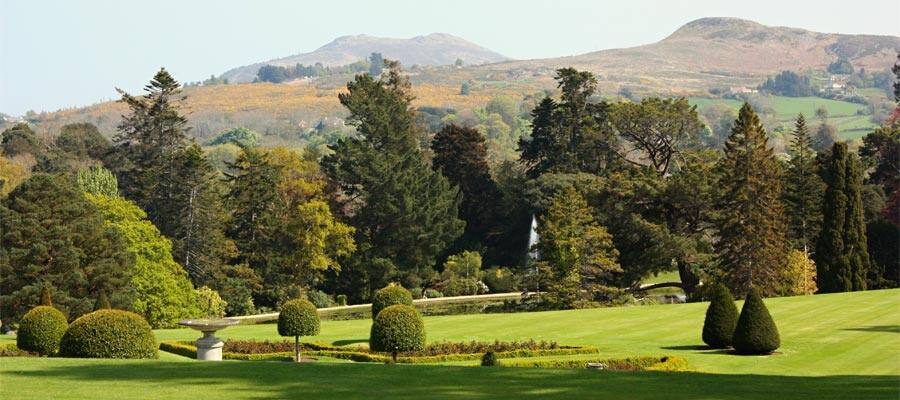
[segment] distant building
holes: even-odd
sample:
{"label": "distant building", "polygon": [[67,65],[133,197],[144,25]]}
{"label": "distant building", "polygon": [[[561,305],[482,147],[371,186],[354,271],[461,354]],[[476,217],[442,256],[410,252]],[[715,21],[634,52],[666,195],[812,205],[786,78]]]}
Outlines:
{"label": "distant building", "polygon": [[729,88],[730,93],[735,94],[740,94],[755,93],[759,91],[756,89],[750,88],[743,86],[734,86]]}

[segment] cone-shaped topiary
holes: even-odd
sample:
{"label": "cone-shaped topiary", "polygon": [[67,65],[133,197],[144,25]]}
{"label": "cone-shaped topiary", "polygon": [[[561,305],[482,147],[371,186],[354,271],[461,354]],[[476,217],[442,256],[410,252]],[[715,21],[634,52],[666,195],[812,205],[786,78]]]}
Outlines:
{"label": "cone-shaped topiary", "polygon": [[780,347],[780,337],[776,326],[763,301],[758,289],[752,287],[747,296],[737,323],[732,341],[733,348],[740,354],[754,355],[759,354],[768,354]]}
{"label": "cone-shaped topiary", "polygon": [[309,301],[305,299],[297,299],[286,302],[282,306],[280,312],[277,326],[279,335],[284,336],[291,336],[295,337],[295,361],[300,362],[299,337],[317,335],[320,330],[320,320],[315,306]]}
{"label": "cone-shaped topiary", "polygon": [[66,318],[59,310],[49,306],[37,306],[25,314],[21,320],[17,331],[16,344],[19,349],[29,351],[36,352],[42,355],[51,355],[59,352],[60,342],[68,326]]}
{"label": "cone-shaped topiary", "polygon": [[496,355],[493,351],[487,351],[482,357],[481,362],[481,366],[497,366],[499,365],[499,361],[497,356]]}
{"label": "cone-shaped topiary", "polygon": [[104,309],[110,309],[112,308],[109,301],[107,296],[104,290],[100,290],[98,297],[94,305],[93,311]]}
{"label": "cone-shaped topiary", "polygon": [[398,352],[421,350],[425,347],[425,336],[424,322],[416,309],[407,305],[393,305],[386,308],[379,313],[372,325],[369,344],[372,350],[380,352],[390,352],[395,363]]}
{"label": "cone-shaped topiary", "polygon": [[140,315],[128,311],[107,309],[97,311],[84,315],[73,322],[66,331],[61,341],[59,354],[65,357],[92,358],[158,358],[157,346],[151,327]]}
{"label": "cone-shaped topiary", "polygon": [[715,284],[709,292],[710,296],[710,303],[706,313],[702,334],[702,339],[709,347],[717,349],[730,347],[734,333],[738,318],[738,311],[735,305],[734,300],[728,288],[720,284]]}
{"label": "cone-shaped topiary", "polygon": [[401,304],[404,305],[412,306],[413,302],[411,292],[399,285],[391,284],[377,291],[373,297],[372,304],[372,316],[373,321],[381,311],[389,306]]}

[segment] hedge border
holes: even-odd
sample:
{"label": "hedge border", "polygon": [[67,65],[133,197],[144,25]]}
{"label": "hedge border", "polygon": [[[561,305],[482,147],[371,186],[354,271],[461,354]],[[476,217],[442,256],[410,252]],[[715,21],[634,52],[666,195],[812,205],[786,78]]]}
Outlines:
{"label": "hedge border", "polygon": [[686,359],[680,357],[664,356],[639,356],[634,357],[602,359],[598,360],[590,359],[564,360],[508,360],[499,362],[501,367],[522,368],[549,368],[580,369],[587,368],[588,363],[601,363],[607,366],[606,370],[615,371],[656,371],[683,372],[691,370]]}

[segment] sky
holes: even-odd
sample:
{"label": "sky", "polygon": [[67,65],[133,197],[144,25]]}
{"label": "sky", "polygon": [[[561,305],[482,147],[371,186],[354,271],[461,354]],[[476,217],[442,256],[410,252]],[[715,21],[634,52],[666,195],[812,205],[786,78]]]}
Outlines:
{"label": "sky", "polygon": [[340,36],[355,34],[405,38],[437,32],[453,34],[515,59],[556,57],[651,43],[662,39],[687,22],[702,17],[739,17],[769,25],[797,27],[821,32],[878,34],[900,36],[900,0],[811,1],[647,0],[608,1],[596,0],[440,0],[317,1],[157,0],[150,1],[108,0],[0,0],[0,112],[20,116],[28,110],[48,111],[91,104],[117,98],[115,87],[137,93],[159,68],[165,66],[179,81],[197,81],[234,67],[313,50]]}

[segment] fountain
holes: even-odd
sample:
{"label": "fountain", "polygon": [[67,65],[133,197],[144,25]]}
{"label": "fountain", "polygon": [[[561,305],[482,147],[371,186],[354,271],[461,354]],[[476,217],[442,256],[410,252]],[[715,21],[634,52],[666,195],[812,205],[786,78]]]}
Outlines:
{"label": "fountain", "polygon": [[197,353],[196,360],[209,361],[222,361],[222,349],[224,345],[222,340],[215,336],[215,332],[240,323],[240,321],[235,319],[221,318],[208,318],[204,319],[182,320],[179,324],[202,332],[203,336],[196,341]]}

